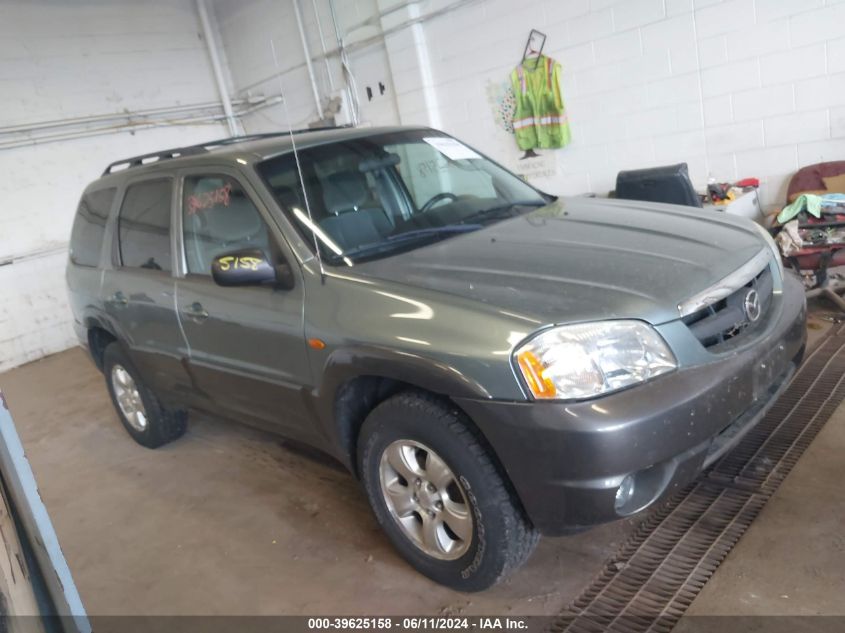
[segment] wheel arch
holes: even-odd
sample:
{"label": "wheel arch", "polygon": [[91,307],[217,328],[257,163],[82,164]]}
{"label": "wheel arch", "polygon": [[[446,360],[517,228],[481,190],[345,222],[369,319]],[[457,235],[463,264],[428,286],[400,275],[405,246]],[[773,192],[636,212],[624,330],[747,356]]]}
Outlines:
{"label": "wheel arch", "polygon": [[97,368],[102,372],[103,370],[103,356],[106,348],[110,343],[118,340],[118,338],[111,329],[101,320],[92,316],[85,319],[84,324],[87,331],[87,340],[89,352]]}
{"label": "wheel arch", "polygon": [[322,404],[321,417],[336,445],[337,455],[355,476],[359,476],[357,465],[357,447],[359,432],[368,414],[383,401],[402,391],[420,391],[436,396],[461,412],[488,447],[492,458],[498,463],[498,459],[478,426],[453,398],[487,398],[491,396],[483,386],[447,364],[422,357],[406,355],[396,350],[382,349],[348,348],[335,351],[327,360],[320,391],[326,397],[319,399]]}

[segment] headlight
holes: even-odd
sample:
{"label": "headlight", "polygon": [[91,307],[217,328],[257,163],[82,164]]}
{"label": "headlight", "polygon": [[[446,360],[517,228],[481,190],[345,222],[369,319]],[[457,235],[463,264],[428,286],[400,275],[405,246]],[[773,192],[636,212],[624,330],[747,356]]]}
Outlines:
{"label": "headlight", "polygon": [[772,236],[766,228],[755,222],[754,225],[767,243],[773,253],[773,256],[777,266],[781,279],[784,279],[784,266],[780,250]]}
{"label": "headlight", "polygon": [[579,399],[592,397],[618,390],[650,379],[675,369],[677,364],[674,356],[660,335],[649,324],[634,320],[617,320],[555,327],[544,331],[521,345],[514,352],[515,363],[535,399]]}

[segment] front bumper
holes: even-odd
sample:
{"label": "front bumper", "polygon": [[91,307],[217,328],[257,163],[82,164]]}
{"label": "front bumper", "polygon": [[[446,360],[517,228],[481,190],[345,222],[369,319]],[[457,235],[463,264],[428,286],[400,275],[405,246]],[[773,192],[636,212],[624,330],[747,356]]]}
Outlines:
{"label": "front bumper", "polygon": [[[806,342],[806,310],[803,288],[799,281],[788,274],[780,299],[772,307],[774,314],[766,329],[755,337],[752,342],[729,353],[714,355],[712,362],[678,370],[640,386],[595,400],[580,402],[513,402],[467,399],[455,400],[481,429],[507,473],[531,521],[544,534],[557,535],[633,514],[692,481],[700,472],[739,441],[761,419],[787,385],[802,358]],[[635,477],[635,493],[620,510],[615,507],[616,491],[627,474]]]}

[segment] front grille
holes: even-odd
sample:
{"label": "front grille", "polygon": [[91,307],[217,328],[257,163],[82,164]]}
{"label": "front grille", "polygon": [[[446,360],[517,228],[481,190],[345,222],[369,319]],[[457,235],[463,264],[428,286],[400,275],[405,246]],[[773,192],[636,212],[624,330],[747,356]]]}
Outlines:
{"label": "front grille", "polygon": [[[738,342],[739,338],[749,333],[765,322],[773,297],[773,281],[770,266],[766,265],[762,271],[746,284],[726,297],[703,308],[683,318],[684,322],[705,348],[714,349],[728,342]],[[756,292],[759,304],[759,315],[755,321],[749,318],[746,302],[752,290]]]}

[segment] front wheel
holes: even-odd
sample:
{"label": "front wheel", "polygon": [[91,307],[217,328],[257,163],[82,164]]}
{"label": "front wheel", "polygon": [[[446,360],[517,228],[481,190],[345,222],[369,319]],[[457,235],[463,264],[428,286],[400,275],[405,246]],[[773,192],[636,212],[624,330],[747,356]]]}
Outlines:
{"label": "front wheel", "polygon": [[499,473],[482,441],[463,413],[448,403],[424,393],[404,392],[390,398],[374,409],[363,424],[359,441],[359,471],[376,518],[402,556],[419,571],[437,582],[461,591],[478,591],[490,587],[527,560],[538,540],[538,534],[524,516],[518,502]]}

